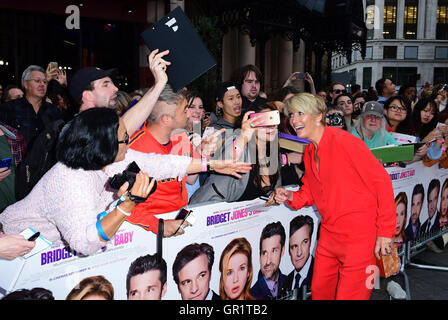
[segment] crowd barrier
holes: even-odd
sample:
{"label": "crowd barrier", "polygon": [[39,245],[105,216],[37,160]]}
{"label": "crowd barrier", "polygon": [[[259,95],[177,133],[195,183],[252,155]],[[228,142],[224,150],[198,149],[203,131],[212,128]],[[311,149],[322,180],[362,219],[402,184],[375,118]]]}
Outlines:
{"label": "crowd barrier", "polygon": [[[221,255],[224,249],[233,239],[244,238],[249,242],[252,251],[251,258],[253,268],[251,287],[257,282],[260,267],[260,236],[264,227],[273,222],[280,222],[285,229],[286,237],[285,249],[280,260],[280,271],[287,276],[294,270],[289,250],[289,233],[291,220],[299,215],[311,216],[314,226],[310,248],[310,259],[313,259],[317,242],[316,238],[320,217],[315,207],[307,207],[297,211],[283,205],[279,206],[264,207],[265,200],[258,199],[250,201],[229,203],[222,202],[188,206],[195,218],[195,224],[185,229],[185,234],[163,239],[163,257],[167,265],[167,290],[162,299],[178,300],[182,298],[173,276],[172,267],[178,253],[186,246],[195,243],[206,243],[214,248],[214,263],[212,268],[209,288],[219,295],[220,277],[219,265]],[[126,278],[131,263],[141,256],[157,253],[156,235],[130,223],[125,222],[104,249],[91,256],[82,256],[63,246],[55,246],[46,249],[26,259],[20,258],[11,261],[11,265],[16,264],[20,267],[12,267],[0,274],[0,293],[5,294],[11,291],[39,287],[50,290],[56,299],[64,300],[70,291],[83,279],[102,274],[113,286],[116,300],[126,300]],[[438,179],[440,186],[437,196],[437,213],[443,208],[448,208],[448,192],[446,198],[442,186],[448,178],[448,171],[437,166],[425,167],[420,161],[404,167],[390,167],[386,168],[392,179],[395,196],[405,193],[407,200],[402,229],[409,227],[412,203],[412,193],[415,185],[420,184],[424,187],[425,193],[418,219],[422,226],[428,218],[428,187],[433,179]],[[424,249],[426,243],[447,233],[448,229],[443,227],[428,234],[421,232],[416,239],[406,238],[399,251],[402,264],[400,273],[404,274],[407,298],[411,297],[405,268],[412,263],[411,258],[420,249]],[[310,296],[309,286],[304,286],[300,291],[292,290],[277,299],[287,299],[306,298]],[[177,212],[172,212],[158,216],[167,219],[174,218]],[[428,266],[413,265],[419,267],[432,267]]]}

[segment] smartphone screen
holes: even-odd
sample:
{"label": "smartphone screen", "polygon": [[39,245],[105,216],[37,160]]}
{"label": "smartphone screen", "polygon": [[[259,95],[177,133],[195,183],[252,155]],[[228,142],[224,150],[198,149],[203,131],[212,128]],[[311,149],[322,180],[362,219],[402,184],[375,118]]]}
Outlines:
{"label": "smartphone screen", "polygon": [[306,73],[300,73],[296,74],[296,79],[305,79],[307,77]]}

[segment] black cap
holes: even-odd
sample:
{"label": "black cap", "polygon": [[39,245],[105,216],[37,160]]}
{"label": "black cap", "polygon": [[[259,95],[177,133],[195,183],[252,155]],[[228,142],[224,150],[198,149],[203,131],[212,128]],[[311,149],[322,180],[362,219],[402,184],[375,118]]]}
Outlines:
{"label": "black cap", "polygon": [[233,82],[227,81],[228,82],[224,82],[218,85],[215,91],[215,100],[218,101],[223,101],[223,98],[226,92],[233,89],[237,89],[237,88]]}
{"label": "black cap", "polygon": [[103,70],[99,68],[95,67],[87,67],[77,71],[71,78],[68,84],[68,89],[73,99],[78,102],[81,102],[82,92],[88,88],[91,82],[100,79],[111,76],[117,69],[113,69]]}

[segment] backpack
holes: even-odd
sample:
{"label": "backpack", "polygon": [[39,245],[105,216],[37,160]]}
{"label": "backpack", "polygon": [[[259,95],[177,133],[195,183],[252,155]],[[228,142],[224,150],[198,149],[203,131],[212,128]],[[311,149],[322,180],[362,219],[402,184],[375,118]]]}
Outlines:
{"label": "backpack", "polygon": [[31,149],[27,151],[26,155],[18,165],[16,169],[16,187],[15,185],[16,200],[18,201],[26,197],[44,174],[57,162],[56,157],[56,147],[60,131],[61,131],[64,121],[60,119],[46,125],[44,129],[34,140]]}

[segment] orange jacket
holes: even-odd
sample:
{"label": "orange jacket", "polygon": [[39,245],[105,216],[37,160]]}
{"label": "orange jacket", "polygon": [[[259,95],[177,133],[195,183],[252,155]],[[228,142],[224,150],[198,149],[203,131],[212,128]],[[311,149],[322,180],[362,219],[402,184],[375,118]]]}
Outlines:
{"label": "orange jacket", "polygon": [[[131,223],[139,225],[147,230],[158,233],[158,220],[154,215],[171,212],[179,209],[188,204],[188,195],[186,187],[186,176],[180,182],[176,176],[171,178],[157,181],[157,189],[146,201],[135,206],[127,220]],[[191,156],[192,146],[186,134],[171,136],[171,147],[160,144],[151,134],[144,125],[140,130],[139,130],[131,137],[130,148],[134,150],[147,153],[168,154],[174,154],[178,155]]]}

